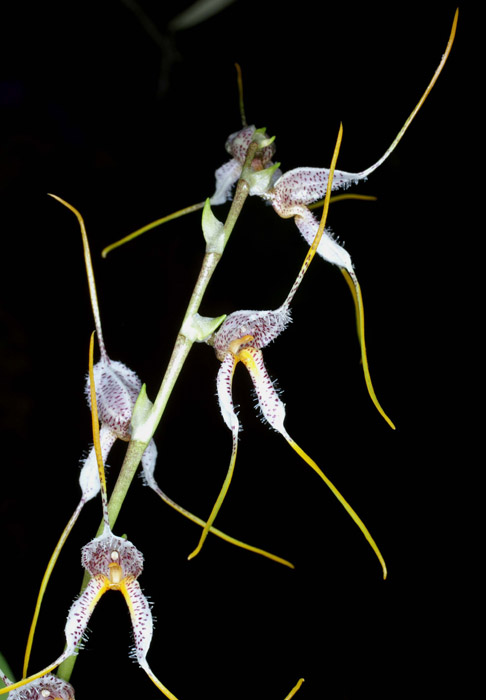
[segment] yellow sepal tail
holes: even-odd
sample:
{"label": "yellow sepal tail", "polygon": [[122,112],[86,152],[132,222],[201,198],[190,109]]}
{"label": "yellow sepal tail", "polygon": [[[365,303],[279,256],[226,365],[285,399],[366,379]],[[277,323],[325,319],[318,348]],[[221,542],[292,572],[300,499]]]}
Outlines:
{"label": "yellow sepal tail", "polygon": [[291,700],[304,682],[305,680],[304,678],[300,678],[296,685],[294,686],[290,692],[285,698],[284,700]]}
{"label": "yellow sepal tail", "polygon": [[233,435],[233,442],[232,453],[227,473],[222,487],[208,519],[203,529],[198,545],[188,556],[188,560],[192,559],[199,554],[206,539],[210,529],[224,501],[232,479],[237,455],[237,436]]}
{"label": "yellow sepal tail", "polygon": [[368,363],[367,356],[365,338],[364,315],[364,308],[360,286],[356,277],[353,278],[345,268],[340,268],[343,275],[352,293],[356,314],[357,330],[361,351],[361,356],[363,369],[365,380],[369,395],[378,411],[392,429],[396,429],[395,425],[387,415],[378,400],[372,384]]}
{"label": "yellow sepal tail", "polygon": [[[371,201],[377,201],[377,196],[359,194],[349,193],[343,193],[345,194],[333,195],[330,198],[330,204],[348,200]],[[308,207],[311,210],[317,209],[324,205],[324,199],[319,200],[319,201],[309,204]]]}
{"label": "yellow sepal tail", "polygon": [[241,67],[238,63],[235,63],[235,67],[237,74],[237,80],[239,99],[239,106],[241,119],[243,128],[247,126],[246,114],[245,113],[243,91],[243,83]]}
{"label": "yellow sepal tail", "polygon": [[[257,554],[283,565],[294,570],[295,567],[292,563],[280,557],[260,548],[250,545],[231,536],[218,529],[211,526],[208,531],[223,540],[238,547]],[[154,489],[162,500],[175,510],[203,528],[207,525],[204,520],[193,514],[175,502],[162,491],[158,488]]]}
{"label": "yellow sepal tail", "polygon": [[376,555],[382,567],[383,573],[383,578],[387,579],[387,568],[383,557],[375,541],[366,526],[354,510],[330,480],[326,476],[318,466],[288,434],[284,436],[289,444],[294,450],[320,477],[326,484],[357,525],[372,548]]}
{"label": "yellow sepal tail", "polygon": [[51,575],[61,551],[84,505],[84,500],[81,500],[65,528],[61,536],[49,561],[42,579],[37,599],[33,617],[26,646],[23,665],[22,678],[26,678],[28,669],[36,627],[44,595]]}
{"label": "yellow sepal tail", "polygon": [[142,227],[113,243],[107,246],[103,249],[101,255],[105,259],[109,252],[133,240],[144,233],[172,220],[201,209],[204,207],[205,202],[201,202],[196,204],[186,207],[156,220]]}
{"label": "yellow sepal tail", "polygon": [[[154,674],[145,658],[138,658],[139,663],[150,679],[161,692],[170,700],[179,700]],[[118,588],[123,595],[129,611],[134,626],[137,619],[137,611],[135,608],[134,603],[127,588],[126,578],[119,584]]]}
{"label": "yellow sepal tail", "polygon": [[0,695],[5,694],[24,686],[33,681],[38,679],[54,670],[59,664],[59,661],[57,661],[52,664],[41,671],[33,675],[11,684],[0,689]]}

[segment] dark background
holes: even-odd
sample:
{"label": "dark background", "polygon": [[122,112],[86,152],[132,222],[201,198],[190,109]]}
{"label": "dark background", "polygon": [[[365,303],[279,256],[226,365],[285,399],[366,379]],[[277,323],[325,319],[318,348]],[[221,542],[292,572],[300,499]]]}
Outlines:
{"label": "dark background", "polygon": [[[157,624],[148,662],[179,699],[282,699],[301,675],[305,677],[301,700],[433,697],[450,681],[449,653],[455,654],[456,585],[468,556],[460,475],[469,479],[468,441],[460,431],[467,405],[462,394],[470,371],[466,329],[472,297],[462,266],[475,264],[474,240],[468,248],[458,209],[466,204],[464,148],[476,144],[466,129],[471,17],[464,7],[451,56],[431,95],[392,157],[357,191],[378,196],[377,203],[351,202],[333,205],[328,221],[352,255],[364,295],[370,367],[378,397],[398,428],[392,433],[369,401],[360,365],[351,298],[338,270],[316,258],[293,304],[293,325],[265,352],[266,366],[283,391],[289,433],[320,465],[366,522],[387,560],[390,580],[382,582],[379,564],[359,531],[322,483],[281,438],[258,420],[243,367],[235,374],[234,393],[243,426],[235,477],[216,525],[235,536],[294,561],[295,572],[210,538],[196,561],[185,561],[199,538],[199,529],[166,506],[136,479],[114,531],[126,534],[145,554],[146,564],[140,583],[153,602]],[[247,120],[277,135],[277,157],[285,171],[301,165],[328,167],[340,120],[345,125],[339,168],[364,170],[386,150],[428,83],[446,46],[455,3],[330,5],[303,0],[287,11],[277,2],[238,1],[198,26],[171,35],[167,22],[190,3],[140,0],[137,7],[151,19],[152,37],[126,2],[71,1],[1,6],[0,165],[2,251],[0,309],[2,468],[0,507],[2,541],[1,649],[18,675],[42,569],[79,498],[78,461],[90,442],[90,419],[83,395],[91,317],[78,225],[73,215],[45,195],[53,191],[82,211],[91,241],[107,351],[136,371],[155,397],[205,250],[197,214],[169,224],[101,260],[102,247],[154,219],[213,194],[215,169],[228,158],[223,145],[228,134],[240,128],[234,60],[243,67]],[[209,513],[227,468],[232,443],[214,397],[217,360],[210,347],[195,345],[156,436],[159,453],[157,481],[174,499],[202,517]],[[281,220],[258,200],[249,200],[200,310],[209,316],[245,308],[270,309],[282,303],[307,251],[292,222]],[[72,677],[78,699],[120,694],[156,698],[159,693],[128,655],[131,625],[121,595],[104,597],[90,623],[91,633]],[[80,586],[79,548],[94,535],[101,512],[97,499],[86,507],[57,565],[41,616],[30,669],[40,669],[62,652],[65,615]],[[123,445],[110,458],[109,484],[113,483],[123,456]]]}

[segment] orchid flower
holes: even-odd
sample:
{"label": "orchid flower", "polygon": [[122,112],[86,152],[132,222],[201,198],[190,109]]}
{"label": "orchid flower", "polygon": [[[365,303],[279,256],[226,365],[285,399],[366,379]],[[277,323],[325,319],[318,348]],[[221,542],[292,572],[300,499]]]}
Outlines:
{"label": "orchid flower", "polygon": [[89,360],[90,393],[94,447],[96,458],[103,513],[104,528],[102,533],[82,548],[82,565],[91,577],[87,586],[70,608],[65,627],[66,646],[62,654],[52,663],[42,671],[0,690],[0,695],[12,689],[19,688],[40,678],[49,673],[72,655],[76,654],[84,636],[92,613],[100,599],[107,591],[118,590],[123,594],[129,610],[134,638],[134,655],[139,664],[158,688],[171,700],[178,700],[160,681],[151,670],[146,658],[151,643],[153,632],[153,620],[149,602],[142,592],[137,580],[143,569],[143,555],[131,542],[112,533],[109,521],[107,492],[98,415],[98,405],[96,391],[96,374],[93,362],[94,333],[91,337]]}
{"label": "orchid flower", "polygon": [[230,135],[226,142],[225,149],[233,158],[215,171],[216,189],[210,200],[211,205],[219,205],[231,198],[231,190],[241,175],[247,152],[252,141],[262,144],[251,164],[252,169],[257,172],[271,168],[273,175],[273,181],[277,180],[280,173],[277,169],[279,165],[274,165],[271,159],[275,152],[274,137],[269,139],[264,129],[256,129],[255,125],[250,125]]}
{"label": "orchid flower", "polygon": [[[296,280],[283,304],[275,311],[253,311],[245,310],[234,312],[227,317],[213,337],[211,343],[221,364],[217,378],[217,391],[220,407],[224,421],[232,433],[232,454],[228,471],[222,488],[206,524],[197,547],[188,557],[192,558],[200,552],[209,528],[214,521],[227,493],[232,477],[236,461],[239,427],[239,423],[234,407],[232,393],[232,379],[237,365],[240,361],[249,372],[256,393],[258,404],[263,416],[270,426],[280,433],[303,460],[315,471],[331,490],[351,516],[370,544],[382,565],[384,578],[386,578],[386,564],[375,542],[363,522],[318,466],[289,435],[284,425],[285,415],[285,408],[264,365],[262,349],[278,337],[290,321],[290,305],[319,246],[324,230],[329,204],[331,189],[330,183],[327,189],[322,219],[317,233]],[[331,182],[342,136],[342,127],[339,134],[330,170],[329,183]]]}
{"label": "orchid flower", "polygon": [[74,689],[71,684],[51,674],[40,677],[21,687],[14,690],[8,689],[13,684],[0,669],[0,679],[2,679],[9,693],[9,700],[74,700],[75,696]]}
{"label": "orchid flower", "polygon": [[210,205],[221,205],[232,197],[232,189],[240,177],[249,147],[252,142],[258,142],[260,146],[251,164],[251,168],[256,172],[267,169],[273,169],[273,180],[275,181],[281,173],[277,169],[279,164],[273,165],[272,158],[275,153],[274,137],[268,138],[264,128],[258,129],[253,125],[247,125],[243,97],[243,84],[240,64],[235,63],[238,84],[240,111],[243,128],[231,134],[226,140],[225,149],[232,157],[230,161],[226,162],[215,171],[216,189],[210,199]]}

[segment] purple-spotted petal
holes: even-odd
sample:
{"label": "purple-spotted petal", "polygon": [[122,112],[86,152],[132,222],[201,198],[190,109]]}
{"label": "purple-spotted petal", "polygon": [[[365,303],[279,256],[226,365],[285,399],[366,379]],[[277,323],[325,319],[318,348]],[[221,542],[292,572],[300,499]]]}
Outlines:
{"label": "purple-spotted petal", "polygon": [[248,149],[253,139],[253,135],[256,127],[251,125],[231,134],[228,138],[225,145],[226,151],[242,165],[244,163]]}
{"label": "purple-spotted petal", "polygon": [[264,364],[262,352],[251,347],[243,349],[239,354],[238,358],[246,367],[249,373],[255,389],[259,406],[264,417],[269,424],[277,431],[285,436],[287,435],[284,425],[285,415],[285,405],[280,399],[276,390],[273,382],[270,378]]}
{"label": "purple-spotted petal", "polygon": [[91,579],[82,594],[73,603],[69,611],[65,628],[66,648],[63,655],[63,659],[68,657],[75,653],[76,649],[82,640],[92,613],[102,595],[108,590],[106,579],[101,575]]}
{"label": "purple-spotted petal", "polygon": [[[133,408],[141,389],[142,384],[136,373],[120,362],[102,358],[94,367],[94,378],[96,390],[99,421],[113,430],[121,440],[130,440],[130,426]],[[90,385],[88,377],[86,385],[86,394],[90,404]]]}
{"label": "purple-spotted petal", "polygon": [[120,587],[129,609],[132,625],[134,640],[134,653],[140,665],[144,668],[144,664],[151,642],[153,634],[153,619],[149,602],[143,593],[137,580],[129,576]]}
{"label": "purple-spotted petal", "polygon": [[[263,348],[274,340],[284,331],[291,319],[289,309],[284,306],[272,311],[240,310],[229,315],[215,334],[213,338],[213,343],[218,359],[222,360],[230,350],[231,344],[247,336],[252,336],[251,345],[259,349]],[[245,346],[241,344],[240,348]]]}
{"label": "purple-spotted petal", "polygon": [[[276,182],[273,189],[268,196],[274,208],[281,217],[286,218],[294,216],[298,213],[294,207],[310,204],[324,198],[329,177],[329,170],[324,168],[300,167],[284,173]],[[332,186],[332,190],[346,188],[362,179],[359,174],[335,170]]]}

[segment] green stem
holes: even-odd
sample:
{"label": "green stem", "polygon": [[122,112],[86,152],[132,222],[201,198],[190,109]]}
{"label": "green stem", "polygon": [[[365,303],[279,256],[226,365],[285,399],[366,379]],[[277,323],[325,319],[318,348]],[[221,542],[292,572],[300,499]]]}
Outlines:
{"label": "green stem", "polygon": [[[198,312],[208,285],[222,255],[218,253],[205,253],[200,272],[185,314],[184,320],[176,340],[170,360],[148,420],[148,437],[144,441],[136,440],[130,441],[118,478],[110,498],[108,508],[110,526],[113,528],[143,454],[162,417],[173,389],[194,341],[189,339],[182,331],[184,322]],[[241,176],[237,184],[233,201],[224,225],[224,246],[226,246],[249,193],[249,186],[244,177],[251,169],[251,165],[259,145],[252,141],[248,150]],[[59,666],[57,675],[65,681],[70,680],[77,656],[72,655]],[[85,572],[81,589],[83,591],[89,580],[89,574]],[[103,522],[99,527],[96,537],[102,533]]]}
{"label": "green stem", "polygon": [[[220,253],[206,253],[204,257],[199,275],[190,300],[166,371],[151,411],[146,423],[147,435],[144,441],[136,442],[137,450],[141,457],[156,429],[162,417],[173,389],[194,341],[187,337],[182,330],[185,321],[198,312],[208,285],[215,270],[222,256]],[[244,177],[250,167],[258,147],[258,143],[252,143],[248,150],[241,177],[237,185],[234,198],[224,226],[224,245],[226,246],[249,193],[249,187]],[[133,458],[129,447],[109,504],[110,520],[114,511],[118,514],[138,465]]]}

